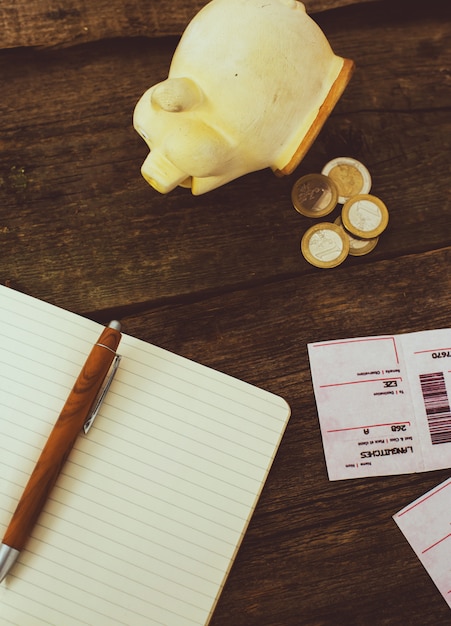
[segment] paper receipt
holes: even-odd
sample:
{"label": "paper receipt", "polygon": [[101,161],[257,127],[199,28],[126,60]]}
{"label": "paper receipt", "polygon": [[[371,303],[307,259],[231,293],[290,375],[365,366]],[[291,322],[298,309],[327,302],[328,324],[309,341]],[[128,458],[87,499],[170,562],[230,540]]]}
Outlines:
{"label": "paper receipt", "polygon": [[311,371],[329,479],[335,480],[426,471],[451,467],[451,329],[440,329],[399,335],[355,338],[308,344]]}
{"label": "paper receipt", "polygon": [[407,506],[393,517],[395,521],[448,604],[451,609],[451,478]]}

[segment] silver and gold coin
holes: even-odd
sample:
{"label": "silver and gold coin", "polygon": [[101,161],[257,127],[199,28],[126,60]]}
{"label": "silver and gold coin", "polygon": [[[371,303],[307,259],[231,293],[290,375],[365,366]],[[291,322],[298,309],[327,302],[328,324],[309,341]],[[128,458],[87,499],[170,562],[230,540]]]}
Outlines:
{"label": "silver and gold coin", "polygon": [[342,221],[341,216],[338,216],[334,221],[335,224],[343,228],[344,233],[348,237],[349,241],[349,254],[352,256],[363,256],[367,254],[373,250],[376,246],[379,240],[379,237],[375,237],[371,239],[363,239],[356,237],[347,231],[344,227]]}
{"label": "silver and gold coin", "polygon": [[363,194],[352,197],[344,204],[341,215],[344,227],[353,235],[365,239],[371,239],[378,236],[384,231],[387,226],[389,218],[387,207],[378,197],[368,194]]}
{"label": "silver and gold coin", "polygon": [[361,194],[367,194],[370,192],[372,183],[371,176],[368,170],[362,163],[355,159],[350,157],[338,157],[327,163],[323,168],[321,173],[331,178],[335,183],[338,189],[338,202],[343,205],[347,200],[353,196]]}
{"label": "silver and gold coin", "polygon": [[319,218],[331,213],[336,206],[338,201],[338,190],[336,185],[332,179],[322,174],[313,173],[304,176],[297,180],[293,186],[291,196],[294,207],[301,214],[308,217]]}
{"label": "silver and gold coin", "polygon": [[304,234],[301,240],[301,250],[304,257],[310,264],[320,268],[332,268],[337,266],[343,262],[348,256],[350,247],[349,242],[342,228],[333,223],[325,222],[321,222],[308,229]]}

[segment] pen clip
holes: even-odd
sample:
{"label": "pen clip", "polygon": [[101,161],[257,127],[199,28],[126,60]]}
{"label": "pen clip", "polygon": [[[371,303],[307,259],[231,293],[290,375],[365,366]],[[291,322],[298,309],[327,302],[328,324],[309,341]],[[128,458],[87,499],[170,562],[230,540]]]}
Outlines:
{"label": "pen clip", "polygon": [[99,394],[92,409],[85,422],[83,426],[83,430],[86,435],[91,427],[100,410],[102,404],[110,387],[114,377],[119,365],[121,359],[121,355],[116,354],[111,366],[109,375],[106,379],[105,385]]}

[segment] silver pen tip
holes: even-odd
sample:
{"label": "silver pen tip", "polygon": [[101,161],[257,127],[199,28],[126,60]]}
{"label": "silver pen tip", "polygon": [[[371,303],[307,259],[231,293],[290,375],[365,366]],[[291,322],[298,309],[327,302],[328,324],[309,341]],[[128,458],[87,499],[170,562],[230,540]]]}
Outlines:
{"label": "silver pen tip", "polygon": [[3,543],[0,546],[0,584],[12,568],[20,553],[19,551]]}
{"label": "silver pen tip", "polygon": [[120,322],[116,320],[112,320],[107,327],[112,328],[120,332],[121,330],[121,324]]}

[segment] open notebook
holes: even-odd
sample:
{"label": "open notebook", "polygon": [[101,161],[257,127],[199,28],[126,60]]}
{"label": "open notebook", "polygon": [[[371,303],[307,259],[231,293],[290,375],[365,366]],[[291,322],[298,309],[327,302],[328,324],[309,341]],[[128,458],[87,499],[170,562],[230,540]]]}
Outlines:
{"label": "open notebook", "polygon": [[[103,407],[88,435],[80,435],[31,536],[16,565],[0,587],[0,624],[17,626],[79,626],[202,625],[208,623],[259,496],[289,417],[289,407],[283,399],[236,379],[124,334],[119,349],[122,360]],[[99,324],[4,287],[0,287],[0,540],[47,437],[86,358],[102,329]]]}

